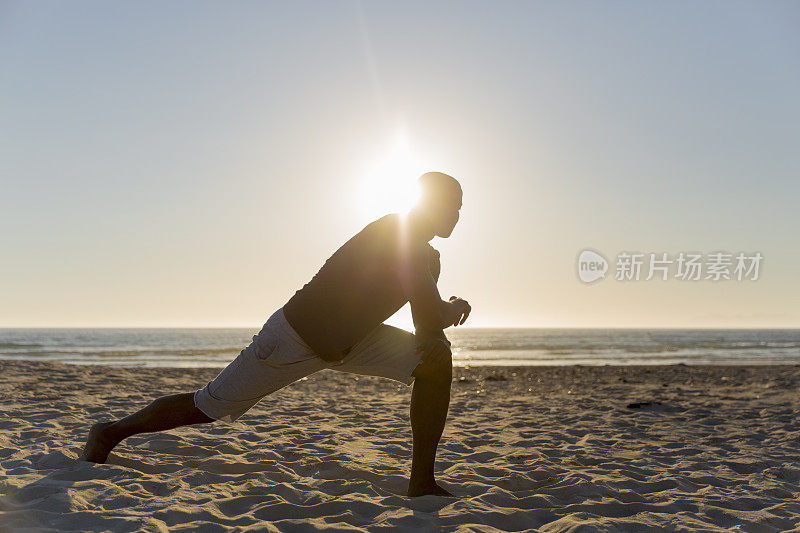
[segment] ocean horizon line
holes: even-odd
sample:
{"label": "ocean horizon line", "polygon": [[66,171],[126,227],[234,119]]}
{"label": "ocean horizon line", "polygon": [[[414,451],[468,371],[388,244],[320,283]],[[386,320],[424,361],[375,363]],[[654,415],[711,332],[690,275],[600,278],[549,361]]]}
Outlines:
{"label": "ocean horizon line", "polygon": [[[467,326],[463,326],[447,328],[443,331],[470,330],[603,330],[635,331],[640,330],[666,330],[699,331],[773,330],[792,331],[800,331],[800,325],[796,326],[734,326],[728,327],[712,326],[702,327],[694,326],[690,327],[676,326]],[[145,330],[159,329],[172,330],[220,330],[224,329],[237,330],[262,328],[263,324],[252,326],[0,326],[0,331],[13,330]]]}

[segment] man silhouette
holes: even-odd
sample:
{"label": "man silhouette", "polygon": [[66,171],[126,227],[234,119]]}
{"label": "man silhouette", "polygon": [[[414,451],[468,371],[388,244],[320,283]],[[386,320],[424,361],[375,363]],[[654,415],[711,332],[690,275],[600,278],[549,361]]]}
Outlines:
{"label": "man silhouette", "polygon": [[[419,176],[420,198],[407,215],[392,213],[373,221],[340,247],[310,280],[288,300],[284,306],[273,313],[250,344],[210,382],[197,391],[160,397],[139,411],[117,421],[93,424],[81,458],[98,463],[105,462],[110,451],[125,438],[140,433],[163,431],[187,425],[220,421],[233,422],[263,397],[310,374],[326,368],[365,375],[382,376],[413,386],[410,413],[413,438],[411,471],[407,496],[432,494],[453,496],[434,480],[435,455],[448,413],[452,372],[450,344],[442,329],[464,323],[472,309],[466,301],[453,295],[448,302],[441,299],[437,286],[440,269],[439,254],[428,242],[435,236],[448,238],[459,219],[462,197],[461,185],[453,177],[436,171]],[[415,334],[383,323],[408,301],[411,305]]]}

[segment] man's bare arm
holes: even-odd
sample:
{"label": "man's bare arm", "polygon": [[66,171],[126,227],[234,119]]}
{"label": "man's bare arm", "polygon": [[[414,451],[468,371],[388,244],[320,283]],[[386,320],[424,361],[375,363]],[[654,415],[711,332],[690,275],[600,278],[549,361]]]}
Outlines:
{"label": "man's bare arm", "polygon": [[414,324],[418,333],[438,333],[446,327],[445,318],[448,314],[446,308],[448,304],[441,299],[436,283],[426,265],[424,270],[415,268],[411,269],[404,278],[403,289],[410,302]]}
{"label": "man's bare arm", "polygon": [[[435,330],[425,330],[425,326],[421,322],[412,308],[412,319],[414,324],[416,336],[423,342],[427,339],[433,338],[441,340],[449,347],[451,344],[444,333],[443,329]],[[441,270],[440,255],[438,251],[431,247],[427,247],[430,254],[428,261],[429,271],[438,289],[438,282]],[[440,314],[443,315],[442,310],[440,304]]]}
{"label": "man's bare arm", "polygon": [[[404,290],[410,301],[413,319],[417,336],[423,340],[427,338],[435,338],[443,340],[446,344],[450,344],[444,334],[443,329],[452,325],[459,320],[462,307],[452,301],[447,302],[442,300],[437,286],[439,274],[439,268],[434,268],[436,272],[431,272],[427,247],[416,249],[409,253],[404,266],[402,280]],[[436,254],[434,267],[438,267],[438,252],[432,251]]]}

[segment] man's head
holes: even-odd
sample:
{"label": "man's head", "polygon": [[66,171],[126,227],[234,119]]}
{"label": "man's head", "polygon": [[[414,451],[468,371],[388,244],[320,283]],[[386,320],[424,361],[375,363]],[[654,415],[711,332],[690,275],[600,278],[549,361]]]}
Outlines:
{"label": "man's head", "polygon": [[431,232],[436,236],[446,238],[450,236],[459,219],[459,211],[462,205],[462,190],[458,181],[449,175],[438,172],[428,172],[418,177],[418,182],[420,195],[415,210],[424,216]]}

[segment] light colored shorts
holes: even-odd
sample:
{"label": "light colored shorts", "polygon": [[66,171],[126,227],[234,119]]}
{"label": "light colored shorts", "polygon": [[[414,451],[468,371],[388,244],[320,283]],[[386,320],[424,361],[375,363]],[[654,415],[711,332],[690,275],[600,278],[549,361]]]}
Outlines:
{"label": "light colored shorts", "polygon": [[304,377],[324,369],[328,369],[364,375],[385,377],[410,386],[414,379],[412,373],[420,361],[422,353],[414,353],[417,344],[415,335],[410,332],[385,324],[380,324],[355,345],[340,362],[325,361],[315,354],[288,322],[281,308],[273,313],[253,340],[234,360],[203,388],[195,391],[194,404],[209,417],[228,422],[233,422],[266,396]]}

